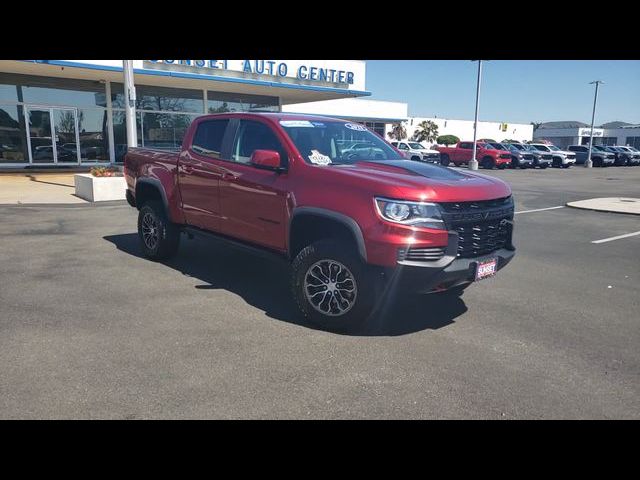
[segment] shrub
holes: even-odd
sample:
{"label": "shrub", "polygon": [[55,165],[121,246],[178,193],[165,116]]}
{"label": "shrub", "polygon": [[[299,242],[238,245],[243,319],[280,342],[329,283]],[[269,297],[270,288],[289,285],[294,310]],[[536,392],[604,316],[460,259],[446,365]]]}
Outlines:
{"label": "shrub", "polygon": [[438,136],[436,140],[438,144],[446,145],[446,146],[454,144],[457,144],[460,140],[457,136],[453,135],[441,135],[443,136]]}
{"label": "shrub", "polygon": [[92,167],[90,171],[91,175],[97,177],[107,177],[120,176],[120,173],[118,169],[111,167]]}

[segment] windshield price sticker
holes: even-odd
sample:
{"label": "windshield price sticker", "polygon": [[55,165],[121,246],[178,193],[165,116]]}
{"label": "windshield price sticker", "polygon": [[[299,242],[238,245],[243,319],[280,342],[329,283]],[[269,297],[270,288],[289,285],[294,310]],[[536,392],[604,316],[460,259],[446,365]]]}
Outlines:
{"label": "windshield price sticker", "polygon": [[343,126],[352,130],[359,131],[367,131],[367,128],[364,126],[359,124],[347,123]]}
{"label": "windshield price sticker", "polygon": [[311,150],[312,154],[308,156],[309,160],[314,164],[321,165],[327,165],[332,163],[331,159],[327,156],[322,154],[316,150]]}
{"label": "windshield price sticker", "polygon": [[281,120],[280,123],[283,127],[309,127],[313,128],[314,126],[312,123],[306,120]]}

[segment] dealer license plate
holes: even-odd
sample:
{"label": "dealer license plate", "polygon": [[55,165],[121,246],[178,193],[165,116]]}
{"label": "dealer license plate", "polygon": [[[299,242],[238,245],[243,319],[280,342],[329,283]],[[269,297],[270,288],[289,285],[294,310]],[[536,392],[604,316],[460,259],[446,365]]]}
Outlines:
{"label": "dealer license plate", "polygon": [[489,260],[478,263],[475,280],[477,281],[494,275],[497,270],[497,259],[494,258]]}

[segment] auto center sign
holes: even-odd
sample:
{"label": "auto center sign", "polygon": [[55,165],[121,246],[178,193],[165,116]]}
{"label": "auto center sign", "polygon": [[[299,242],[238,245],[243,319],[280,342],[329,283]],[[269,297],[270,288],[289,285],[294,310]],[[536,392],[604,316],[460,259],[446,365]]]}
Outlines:
{"label": "auto center sign", "polygon": [[184,72],[201,73],[211,75],[222,75],[252,77],[269,76],[283,79],[292,79],[304,83],[327,83],[350,87],[358,83],[356,67],[353,62],[343,61],[319,61],[315,63],[311,61],[256,60],[255,60],[143,60],[143,67],[149,69],[171,70]]}

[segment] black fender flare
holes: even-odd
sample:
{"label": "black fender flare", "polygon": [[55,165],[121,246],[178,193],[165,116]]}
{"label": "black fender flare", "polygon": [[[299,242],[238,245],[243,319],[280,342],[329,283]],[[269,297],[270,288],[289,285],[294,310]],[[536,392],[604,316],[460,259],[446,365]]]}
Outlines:
{"label": "black fender flare", "polygon": [[289,234],[288,243],[290,249],[291,243],[291,234],[292,230],[291,227],[296,218],[302,216],[313,216],[326,218],[338,222],[347,228],[353,235],[357,246],[358,252],[362,260],[366,263],[367,259],[366,247],[362,231],[356,221],[350,217],[344,214],[335,211],[317,207],[298,207],[293,210],[290,222],[288,236]]}
{"label": "black fender flare", "polygon": [[160,193],[165,211],[169,212],[169,206],[167,197],[163,186],[159,179],[152,178],[148,178],[144,177],[146,178],[141,178],[136,181],[136,204],[140,207],[138,200],[138,189],[139,185],[146,184],[152,186],[160,192]]}

